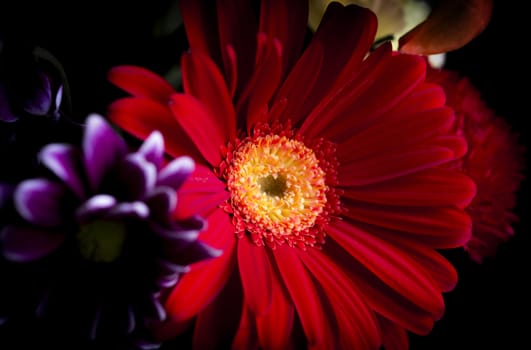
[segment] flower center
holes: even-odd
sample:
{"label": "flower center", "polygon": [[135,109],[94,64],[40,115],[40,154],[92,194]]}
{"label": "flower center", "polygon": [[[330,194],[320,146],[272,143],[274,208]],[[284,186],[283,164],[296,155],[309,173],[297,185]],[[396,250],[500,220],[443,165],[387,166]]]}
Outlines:
{"label": "flower center", "polygon": [[96,262],[114,262],[121,254],[126,235],[125,225],[119,222],[113,221],[98,220],[93,222],[83,225],[77,235],[78,245],[81,254],[85,259]]}
{"label": "flower center", "polygon": [[231,207],[238,223],[237,230],[240,237],[246,232],[250,233],[256,244],[261,245],[265,242],[273,246],[284,243],[295,245],[313,246],[319,241],[313,229],[326,206],[328,187],[326,183],[326,173],[322,169],[314,152],[302,142],[288,137],[273,134],[260,136],[246,140],[234,151],[227,173],[227,185],[231,195]]}

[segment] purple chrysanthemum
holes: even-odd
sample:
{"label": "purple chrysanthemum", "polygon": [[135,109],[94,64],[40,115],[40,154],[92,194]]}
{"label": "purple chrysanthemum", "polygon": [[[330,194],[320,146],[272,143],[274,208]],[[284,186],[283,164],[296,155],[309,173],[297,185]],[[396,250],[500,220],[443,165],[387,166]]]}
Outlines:
{"label": "purple chrysanthemum", "polygon": [[195,168],[191,158],[184,155],[166,164],[164,157],[164,141],[158,130],[149,136],[136,152],[130,152],[126,143],[101,116],[94,114],[88,117],[81,150],[70,144],[49,144],[39,152],[39,160],[49,172],[49,176],[24,180],[17,185],[13,193],[13,204],[20,219],[2,229],[3,256],[12,262],[42,264],[42,270],[54,277],[44,280],[44,295],[35,306],[37,315],[46,318],[48,323],[67,323],[68,329],[85,330],[88,338],[115,341],[122,339],[128,341],[143,336],[151,323],[164,320],[165,312],[160,301],[166,289],[175,285],[180,275],[186,272],[190,263],[215,256],[220,253],[196,239],[206,223],[199,216],[178,220],[173,217],[177,202],[177,190]]}

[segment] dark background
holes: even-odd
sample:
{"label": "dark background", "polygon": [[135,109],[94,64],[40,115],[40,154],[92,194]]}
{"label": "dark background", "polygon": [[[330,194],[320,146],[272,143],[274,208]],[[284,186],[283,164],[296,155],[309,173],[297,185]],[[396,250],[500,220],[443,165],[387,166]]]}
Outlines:
{"label": "dark background", "polygon": [[[161,18],[170,6],[172,1],[132,1],[119,0],[106,2],[72,1],[62,5],[59,1],[0,1],[0,30],[21,42],[41,46],[50,52],[61,62],[69,80],[74,115],[81,119],[91,112],[104,113],[106,104],[116,97],[117,92],[106,80],[105,74],[110,67],[121,64],[141,65],[162,74],[178,61],[184,42],[182,30],[160,36],[153,31],[156,19]],[[516,211],[522,220],[515,226],[516,236],[501,246],[496,258],[487,258],[482,265],[471,262],[463,252],[453,252],[448,256],[458,269],[460,280],[455,290],[445,295],[447,308],[444,318],[437,323],[429,336],[411,336],[411,349],[455,349],[468,348],[531,349],[530,271],[529,267],[530,183],[526,180],[521,184]],[[505,118],[520,135],[520,142],[529,148],[530,130],[527,125],[530,114],[530,60],[527,52],[530,35],[530,20],[525,10],[514,6],[525,2],[495,0],[493,17],[487,29],[465,47],[448,54],[446,67],[466,74],[477,87],[487,102],[498,115]]]}

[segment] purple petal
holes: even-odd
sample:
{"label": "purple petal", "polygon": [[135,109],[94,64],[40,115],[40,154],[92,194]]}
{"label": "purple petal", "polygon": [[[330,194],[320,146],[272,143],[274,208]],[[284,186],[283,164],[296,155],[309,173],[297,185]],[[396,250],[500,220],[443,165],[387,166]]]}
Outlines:
{"label": "purple petal", "polygon": [[182,265],[173,263],[166,260],[159,260],[158,263],[159,267],[161,268],[163,273],[176,274],[174,273],[183,274],[188,272],[191,270],[190,266]]}
{"label": "purple petal", "polygon": [[59,178],[81,199],[85,196],[84,186],[80,174],[81,170],[80,153],[75,147],[65,144],[51,144],[44,147],[40,152],[39,157],[43,164],[55,174]]}
{"label": "purple petal", "polygon": [[52,94],[50,80],[48,76],[44,73],[40,73],[39,75],[42,85],[41,85],[35,89],[34,94],[31,98],[27,99],[24,105],[24,110],[29,113],[35,115],[46,115],[50,109],[52,102]]}
{"label": "purple petal", "polygon": [[213,247],[199,240],[196,240],[191,242],[187,240],[178,240],[166,245],[168,256],[172,256],[172,260],[179,264],[187,266],[193,263],[207,259],[219,257],[222,253],[222,250]]}
{"label": "purple petal", "polygon": [[60,85],[57,91],[55,99],[55,112],[57,113],[59,110],[61,106],[63,94],[63,85]]}
{"label": "purple petal", "polygon": [[175,274],[167,275],[158,277],[156,281],[157,286],[164,289],[173,287],[178,281],[179,279],[180,274],[176,273]]}
{"label": "purple petal", "polygon": [[158,169],[162,163],[164,155],[164,140],[162,134],[158,131],[153,131],[145,140],[137,152],[140,153],[144,156],[146,160],[154,164]]}
{"label": "purple petal", "polygon": [[94,192],[98,189],[105,174],[114,167],[118,160],[124,157],[128,150],[125,142],[120,136],[107,122],[102,116],[96,114],[92,114],[87,117],[86,128],[83,141],[84,162],[90,187]]}
{"label": "purple petal", "polygon": [[16,262],[30,262],[48,255],[61,245],[65,238],[65,235],[59,232],[42,230],[30,227],[8,226],[2,230],[3,250],[4,257],[9,260]]}
{"label": "purple petal", "polygon": [[105,194],[100,194],[90,198],[79,207],[76,212],[76,217],[81,221],[85,221],[90,218],[97,216],[101,216],[101,214],[108,210],[116,205],[117,201],[113,196]]}
{"label": "purple petal", "polygon": [[56,227],[61,225],[64,221],[62,213],[64,209],[64,201],[66,192],[66,188],[61,184],[42,179],[30,179],[20,183],[15,190],[14,197],[14,203],[18,212],[24,219],[33,224],[46,227]]}
{"label": "purple petal", "polygon": [[157,175],[157,171],[155,165],[149,162],[140,154],[129,154],[121,163],[118,172],[118,174],[120,185],[124,187],[124,191],[126,195],[126,200],[134,200],[143,199],[155,186]]}
{"label": "purple petal", "polygon": [[135,340],[135,346],[142,350],[156,350],[160,348],[162,344],[160,342],[156,342],[143,339],[139,339]]}
{"label": "purple petal", "polygon": [[160,186],[162,187],[157,187],[146,197],[145,201],[150,209],[152,215],[156,219],[163,220],[168,217],[175,209],[177,205],[177,195],[174,189],[164,186]]}
{"label": "purple petal", "polygon": [[152,297],[150,301],[149,303],[148,301],[148,308],[147,313],[148,317],[153,318],[157,320],[162,321],[166,319],[166,312],[163,306],[160,302],[156,297]]}
{"label": "purple petal", "polygon": [[160,171],[158,180],[156,185],[168,186],[174,189],[178,189],[187,178],[195,169],[195,164],[192,158],[187,156],[182,156],[173,160],[169,163]]}
{"label": "purple petal", "polygon": [[149,209],[145,203],[136,201],[138,202],[125,203],[121,203],[117,205],[108,212],[107,218],[117,219],[118,218],[131,218],[144,219],[149,216]]}

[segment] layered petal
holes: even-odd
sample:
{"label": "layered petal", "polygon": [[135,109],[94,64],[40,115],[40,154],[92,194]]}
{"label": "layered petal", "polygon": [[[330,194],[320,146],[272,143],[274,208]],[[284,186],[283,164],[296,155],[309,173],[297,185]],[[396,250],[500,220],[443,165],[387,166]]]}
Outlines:
{"label": "layered petal", "polygon": [[110,82],[119,87],[133,96],[146,98],[154,100],[162,104],[167,104],[171,95],[175,92],[174,88],[165,80],[156,74],[144,68],[136,66],[128,66],[124,65],[111,68],[107,77]]}
{"label": "layered petal", "polygon": [[234,249],[235,247],[232,225],[227,214],[220,209],[218,209],[208,218],[209,226],[201,235],[201,240],[213,247],[223,250],[223,255],[216,259],[209,261],[197,263],[192,268],[180,281],[176,287],[172,290],[166,301],[165,306],[172,320],[180,322],[190,319],[206,306],[216,295],[227,281],[234,267],[235,259]]}
{"label": "layered petal", "polygon": [[155,130],[159,131],[163,136],[166,144],[166,152],[172,156],[176,157],[186,154],[192,156],[197,162],[203,159],[198,150],[180,125],[176,121],[168,107],[148,98],[133,98],[129,97],[117,100],[110,104],[107,110],[109,119],[123,129],[139,139],[145,139]]}

